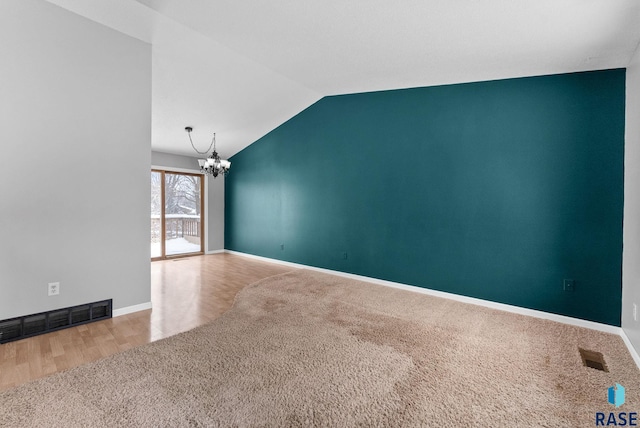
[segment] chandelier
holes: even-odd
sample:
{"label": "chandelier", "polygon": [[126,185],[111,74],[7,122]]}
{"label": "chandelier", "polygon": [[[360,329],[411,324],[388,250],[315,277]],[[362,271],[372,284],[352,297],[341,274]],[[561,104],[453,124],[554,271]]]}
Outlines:
{"label": "chandelier", "polygon": [[198,154],[205,155],[213,148],[213,152],[208,158],[202,159],[198,159],[200,170],[203,174],[211,175],[215,178],[220,174],[226,175],[230,169],[231,163],[227,160],[221,159],[216,150],[216,143],[215,134],[214,132],[212,141],[209,147],[204,153],[196,149],[191,137],[192,127],[185,127],[189,137],[192,147]]}

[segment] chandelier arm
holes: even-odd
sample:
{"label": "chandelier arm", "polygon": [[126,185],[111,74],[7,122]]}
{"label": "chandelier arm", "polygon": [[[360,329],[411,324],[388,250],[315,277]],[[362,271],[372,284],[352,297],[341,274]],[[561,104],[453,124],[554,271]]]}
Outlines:
{"label": "chandelier arm", "polygon": [[209,147],[206,151],[202,152],[196,149],[191,137],[191,133],[192,132],[188,131],[189,140],[190,140],[192,147],[198,154],[205,155],[209,152],[210,152],[212,147],[214,146],[215,140],[215,132],[211,143]]}

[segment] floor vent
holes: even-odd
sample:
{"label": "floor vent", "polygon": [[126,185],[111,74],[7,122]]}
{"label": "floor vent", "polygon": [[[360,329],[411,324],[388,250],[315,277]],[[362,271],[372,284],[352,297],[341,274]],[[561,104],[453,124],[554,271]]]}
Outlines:
{"label": "floor vent", "polygon": [[603,354],[599,352],[578,348],[584,366],[587,367],[602,371],[607,372],[609,371],[605,362]]}
{"label": "floor vent", "polygon": [[102,301],[66,308],[53,310],[48,312],[24,316],[0,321],[0,344],[38,335],[100,320],[112,318],[112,299]]}

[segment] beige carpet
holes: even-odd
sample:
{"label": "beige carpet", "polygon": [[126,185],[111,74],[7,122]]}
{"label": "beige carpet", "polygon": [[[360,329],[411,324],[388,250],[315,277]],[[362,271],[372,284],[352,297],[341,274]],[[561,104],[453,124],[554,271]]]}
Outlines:
{"label": "beige carpet", "polygon": [[[66,427],[253,426],[376,426],[595,427],[595,413],[617,410],[607,402],[607,388],[617,382],[626,387],[628,401],[618,411],[639,411],[640,374],[620,337],[593,331],[303,270],[268,278],[241,291],[231,311],[209,325],[0,393],[0,426]],[[603,352],[610,373],[583,367],[577,347]]]}

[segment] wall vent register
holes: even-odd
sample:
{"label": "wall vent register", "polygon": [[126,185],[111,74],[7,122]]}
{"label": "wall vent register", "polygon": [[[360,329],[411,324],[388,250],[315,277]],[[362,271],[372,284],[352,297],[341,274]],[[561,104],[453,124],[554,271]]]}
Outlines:
{"label": "wall vent register", "polygon": [[582,361],[584,366],[587,367],[602,371],[607,372],[609,371],[603,355],[602,353],[595,351],[578,348]]}
{"label": "wall vent register", "polygon": [[59,330],[79,325],[110,318],[112,317],[112,299],[65,308],[0,321],[0,344]]}

